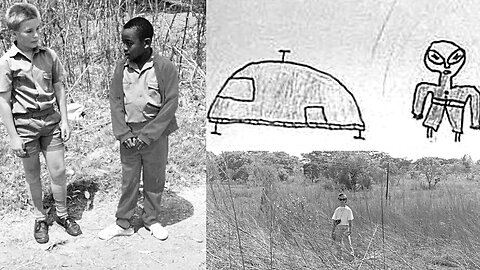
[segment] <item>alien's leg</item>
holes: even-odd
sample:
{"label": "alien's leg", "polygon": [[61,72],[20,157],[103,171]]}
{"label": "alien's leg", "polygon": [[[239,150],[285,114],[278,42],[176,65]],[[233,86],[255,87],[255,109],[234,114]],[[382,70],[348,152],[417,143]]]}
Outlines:
{"label": "alien's leg", "polygon": [[437,131],[439,127],[443,117],[444,111],[444,107],[440,105],[434,104],[432,104],[429,109],[424,121],[423,124],[427,129],[427,138],[432,138],[433,136],[433,131]]}
{"label": "alien's leg", "polygon": [[453,141],[457,142],[460,142],[460,139],[461,133],[457,132],[454,132],[455,136],[455,140]]}
{"label": "alien's leg", "polygon": [[447,107],[446,111],[447,117],[454,133],[455,137],[454,141],[456,142],[460,142],[461,135],[463,132],[463,118],[464,108],[454,107]]}
{"label": "alien's leg", "polygon": [[426,131],[427,131],[426,137],[428,138],[432,138],[433,136],[433,128],[427,127]]}

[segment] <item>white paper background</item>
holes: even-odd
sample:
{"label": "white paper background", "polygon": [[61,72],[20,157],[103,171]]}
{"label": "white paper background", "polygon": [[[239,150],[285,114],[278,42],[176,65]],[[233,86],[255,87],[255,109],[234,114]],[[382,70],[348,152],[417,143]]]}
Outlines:
{"label": "white paper background", "polygon": [[433,140],[426,139],[426,128],[422,126],[422,121],[412,119],[411,107],[415,85],[421,81],[436,82],[438,78],[424,67],[423,58],[426,49],[433,40],[447,39],[455,42],[466,50],[466,63],[454,80],[454,84],[480,85],[480,1],[464,1],[366,0],[332,1],[308,0],[245,0],[239,1],[207,0],[207,109],[226,79],[236,70],[249,62],[270,59],[280,59],[279,49],[289,49],[293,51],[285,57],[289,60],[304,63],[331,74],[344,83],[354,95],[361,110],[366,126],[365,141],[353,140],[356,131],[335,131],[309,128],[295,129],[237,124],[217,126],[221,136],[209,134],[215,125],[207,122],[207,150],[215,152],[235,150],[257,150],[284,151],[295,154],[317,150],[381,150],[396,156],[414,158],[425,156],[460,157],[464,154],[469,154],[475,159],[480,159],[480,131],[470,129],[469,108],[465,113],[464,132],[461,143],[456,143],[446,116]]}

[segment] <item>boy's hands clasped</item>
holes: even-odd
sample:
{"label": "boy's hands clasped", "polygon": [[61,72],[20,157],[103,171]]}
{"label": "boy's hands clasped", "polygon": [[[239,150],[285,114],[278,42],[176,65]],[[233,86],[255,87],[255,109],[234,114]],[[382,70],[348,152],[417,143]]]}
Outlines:
{"label": "boy's hands clasped", "polygon": [[137,137],[131,137],[124,141],[123,144],[127,149],[136,148],[138,149],[136,150],[142,150],[147,144],[143,141]]}

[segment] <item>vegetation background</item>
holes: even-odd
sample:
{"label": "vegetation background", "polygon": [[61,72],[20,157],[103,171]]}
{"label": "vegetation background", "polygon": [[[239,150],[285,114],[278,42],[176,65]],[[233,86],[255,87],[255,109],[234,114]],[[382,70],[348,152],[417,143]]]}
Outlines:
{"label": "vegetation background", "polygon": [[[72,137],[66,144],[67,151],[65,156],[67,171],[69,213],[80,220],[84,233],[81,237],[71,238],[59,228],[52,225],[48,247],[36,244],[32,235],[31,204],[26,186],[21,161],[10,151],[10,138],[0,120],[0,218],[2,225],[0,243],[0,270],[4,267],[20,269],[57,269],[61,267],[87,267],[93,269],[122,269],[129,266],[138,269],[175,269],[188,265],[192,269],[205,267],[205,202],[205,60],[206,0],[28,0],[38,7],[42,16],[42,42],[57,52],[67,72],[65,84],[67,92],[68,103],[76,103],[85,106],[84,112],[78,120],[71,120]],[[164,198],[165,210],[163,224],[170,225],[169,229],[174,236],[166,242],[158,243],[146,233],[127,239],[115,239],[109,243],[102,242],[95,237],[98,230],[114,221],[114,213],[119,196],[121,173],[119,146],[112,133],[108,95],[108,90],[116,61],[123,57],[121,30],[126,21],[136,16],[144,16],[154,24],[154,50],[172,60],[179,70],[180,82],[179,106],[177,114],[180,129],[169,137],[169,162],[167,166],[167,187]],[[42,177],[45,208],[50,209],[53,202],[50,190],[50,178],[42,157]],[[0,33],[0,54],[4,53],[13,43],[11,35],[2,21]],[[9,5],[19,1],[5,0],[0,2],[0,15],[2,19]],[[118,252],[119,246],[127,247]]]}
{"label": "vegetation background", "polygon": [[[168,180],[170,185],[190,185],[204,182],[205,146],[204,134],[205,94],[205,1],[113,0],[86,1],[74,0],[38,0],[29,2],[37,6],[42,14],[43,43],[57,52],[68,74],[65,81],[69,103],[75,102],[85,106],[85,117],[78,121],[69,121],[73,131],[71,140],[66,144],[67,148],[66,157],[68,182],[98,183],[98,188],[104,192],[117,192],[121,173],[119,158],[119,145],[114,139],[111,127],[108,99],[108,89],[116,61],[123,57],[121,38],[121,29],[127,21],[135,16],[144,16],[150,20],[154,26],[154,49],[174,62],[179,69],[180,79],[180,91],[178,117],[180,129],[171,136],[169,153]],[[20,159],[14,157],[10,150],[9,138],[2,123],[0,126],[0,212],[27,209],[29,200]],[[0,52],[4,52],[12,45],[12,39],[4,24],[2,24]],[[14,1],[0,1],[0,15],[3,19],[6,10]],[[45,166],[42,171],[42,181],[47,182],[45,192],[49,193],[48,174]]]}
{"label": "vegetation background", "polygon": [[[480,229],[478,225],[480,218],[479,200],[480,196],[480,161],[473,161],[469,154],[459,158],[445,159],[434,157],[426,157],[415,160],[394,158],[383,152],[316,152],[304,153],[300,157],[281,152],[223,152],[218,155],[207,153],[207,262],[207,268],[216,269],[426,269],[480,269]],[[352,241],[356,256],[354,261],[344,260],[333,255],[333,243],[330,237],[332,225],[331,217],[338,204],[337,195],[341,190],[348,195],[348,205],[352,208],[354,215]]]}

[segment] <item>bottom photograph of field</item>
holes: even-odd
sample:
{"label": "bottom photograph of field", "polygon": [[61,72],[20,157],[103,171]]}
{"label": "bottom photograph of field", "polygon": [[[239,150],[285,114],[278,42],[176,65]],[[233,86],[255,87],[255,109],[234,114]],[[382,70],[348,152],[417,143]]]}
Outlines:
{"label": "bottom photograph of field", "polygon": [[480,207],[480,161],[474,161],[468,154],[458,158],[446,159],[435,157],[426,157],[413,160],[402,158],[391,157],[388,153],[369,151],[365,152],[312,152],[295,156],[282,152],[223,152],[219,154],[207,153],[207,269],[480,269]]}

